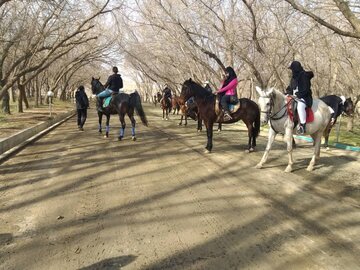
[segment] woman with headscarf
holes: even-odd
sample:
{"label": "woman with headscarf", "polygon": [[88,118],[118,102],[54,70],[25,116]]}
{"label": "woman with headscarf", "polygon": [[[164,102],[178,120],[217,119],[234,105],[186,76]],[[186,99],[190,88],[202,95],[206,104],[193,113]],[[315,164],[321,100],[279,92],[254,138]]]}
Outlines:
{"label": "woman with headscarf", "polygon": [[228,104],[234,102],[234,100],[237,100],[237,95],[236,88],[238,83],[237,76],[233,68],[229,66],[225,70],[224,80],[221,85],[221,88],[214,93],[222,95],[220,103],[224,112],[224,120],[231,120],[232,118],[229,109]]}
{"label": "woman with headscarf", "polygon": [[304,134],[306,131],[306,107],[311,107],[313,102],[312,97],[311,84],[310,80],[314,77],[313,71],[305,71],[299,61],[293,61],[289,67],[292,72],[292,75],[290,83],[286,90],[287,94],[296,96],[298,101],[297,108],[298,111],[300,124],[299,125],[297,131],[298,134]]}

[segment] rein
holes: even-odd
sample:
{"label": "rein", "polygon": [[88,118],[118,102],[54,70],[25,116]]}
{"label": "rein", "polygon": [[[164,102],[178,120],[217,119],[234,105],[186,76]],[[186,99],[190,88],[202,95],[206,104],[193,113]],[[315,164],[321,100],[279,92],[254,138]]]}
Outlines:
{"label": "rein", "polygon": [[273,114],[271,112],[273,108],[274,104],[274,100],[272,96],[271,95],[270,103],[270,107],[268,111],[261,111],[261,113],[265,113],[269,118],[270,125],[273,130],[277,133],[279,133],[274,127],[271,122],[272,120],[274,121],[282,119],[286,115],[287,111],[286,108],[284,111],[282,115],[277,117],[274,117],[277,115],[285,108],[288,106],[293,99],[292,97],[289,101],[287,101],[280,109],[280,110]]}

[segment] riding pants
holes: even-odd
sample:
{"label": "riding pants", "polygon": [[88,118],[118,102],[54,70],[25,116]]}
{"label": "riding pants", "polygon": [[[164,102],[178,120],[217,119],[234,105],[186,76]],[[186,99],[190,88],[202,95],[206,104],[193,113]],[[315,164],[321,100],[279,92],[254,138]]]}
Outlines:
{"label": "riding pants", "polygon": [[299,116],[299,120],[301,124],[305,124],[306,122],[306,104],[304,99],[298,99],[297,108],[297,109]]}

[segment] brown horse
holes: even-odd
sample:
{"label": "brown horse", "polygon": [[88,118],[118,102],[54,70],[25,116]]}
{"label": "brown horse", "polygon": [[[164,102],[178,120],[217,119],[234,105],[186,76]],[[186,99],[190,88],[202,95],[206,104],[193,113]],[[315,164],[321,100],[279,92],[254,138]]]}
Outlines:
{"label": "brown horse", "polygon": [[180,106],[180,97],[175,95],[174,95],[171,100],[173,112],[173,116],[175,113],[179,114]]}
{"label": "brown horse", "polygon": [[215,122],[230,124],[242,120],[246,125],[248,129],[248,147],[247,152],[253,152],[256,145],[256,137],[258,136],[260,129],[260,111],[258,105],[252,100],[245,98],[239,99],[240,104],[240,108],[231,114],[232,120],[224,121],[223,115],[216,115],[215,106],[216,96],[210,93],[200,85],[190,79],[184,82],[182,86],[181,96],[182,100],[187,100],[191,97],[193,97],[198,107],[199,115],[202,120],[203,120],[206,127],[207,135],[207,139],[206,152],[211,152],[213,146],[212,142],[213,134],[213,126]]}
{"label": "brown horse", "polygon": [[168,120],[170,118],[168,117],[170,112],[171,112],[172,106],[171,99],[167,97],[163,96],[160,102],[160,105],[163,111],[163,115],[162,119]]}

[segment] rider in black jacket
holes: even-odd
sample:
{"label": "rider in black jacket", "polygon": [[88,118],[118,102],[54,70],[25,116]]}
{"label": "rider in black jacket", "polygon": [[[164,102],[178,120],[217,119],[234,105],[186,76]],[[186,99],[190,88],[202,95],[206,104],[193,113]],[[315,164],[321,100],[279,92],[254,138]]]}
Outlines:
{"label": "rider in black jacket", "polygon": [[102,108],[101,104],[102,104],[101,98],[105,98],[111,96],[112,93],[119,93],[119,91],[123,86],[123,82],[120,74],[118,74],[118,69],[115,65],[112,69],[114,74],[110,75],[105,85],[104,84],[105,90],[101,92],[97,95],[98,109],[101,110]]}
{"label": "rider in black jacket", "polygon": [[296,61],[293,61],[289,68],[292,72],[292,77],[289,85],[286,90],[287,94],[292,95],[296,95],[298,103],[298,112],[299,116],[300,124],[297,131],[298,134],[304,134],[306,131],[305,124],[306,126],[306,107],[311,107],[313,101],[312,97],[311,84],[310,80],[314,77],[313,71],[305,71],[302,66],[300,62]]}

